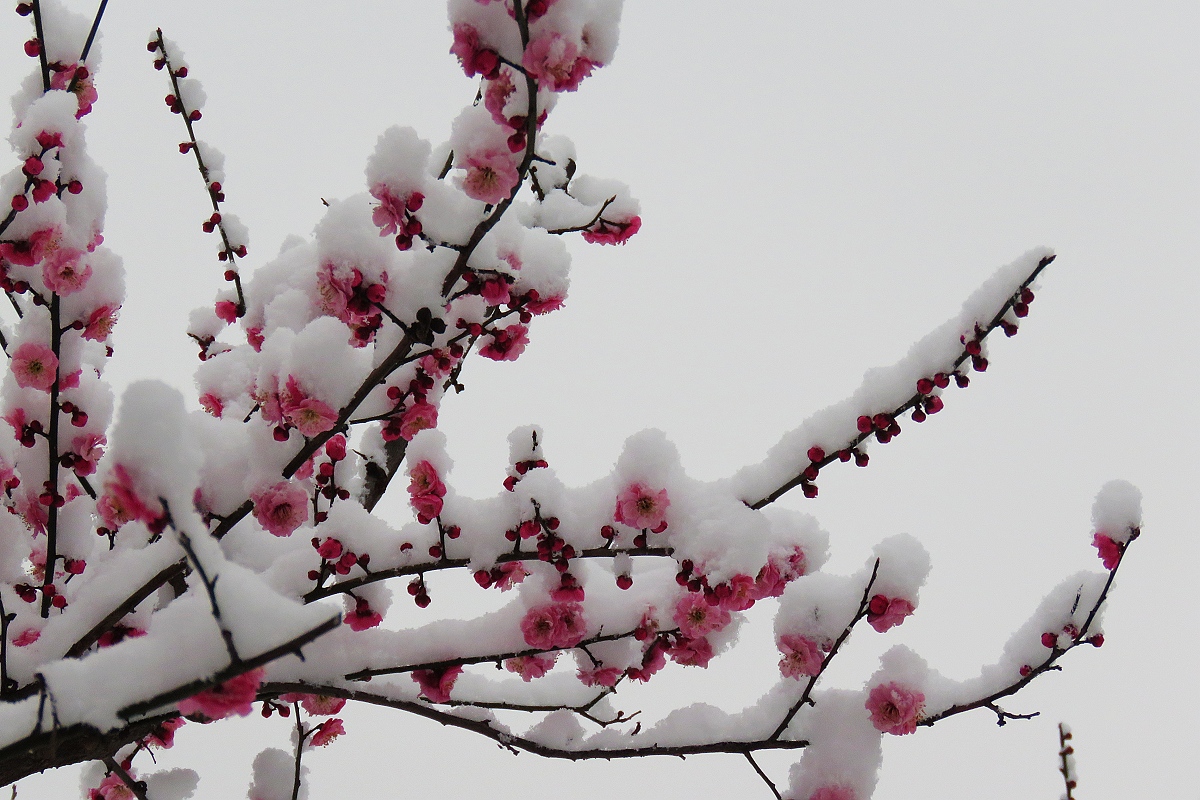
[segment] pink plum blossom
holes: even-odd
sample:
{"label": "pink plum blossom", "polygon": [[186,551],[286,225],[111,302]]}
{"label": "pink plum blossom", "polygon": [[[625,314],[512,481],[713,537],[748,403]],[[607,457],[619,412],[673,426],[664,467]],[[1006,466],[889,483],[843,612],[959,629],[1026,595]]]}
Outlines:
{"label": "pink plum blossom", "polygon": [[896,682],[877,685],[871,689],[865,707],[870,713],[872,725],[881,732],[899,735],[914,733],[919,719],[924,709],[925,696],[921,692],[907,688]]}
{"label": "pink plum blossom", "polygon": [[[88,800],[136,800],[136,795],[124,782],[115,771],[105,776],[98,787],[88,790]],[[135,773],[130,769],[130,777],[136,777]]]}
{"label": "pink plum blossom", "polygon": [[84,254],[82,250],[60,246],[52,250],[42,262],[43,280],[50,291],[66,296],[83,289],[92,274],[92,267],[81,262]]}
{"label": "pink plum blossom", "polygon": [[156,501],[151,505],[142,500],[134,485],[133,477],[123,465],[118,464],[114,466],[105,485],[105,491],[97,503],[97,511],[109,529],[115,530],[130,521],[142,521],[152,528],[162,521],[164,513],[160,503]]}
{"label": "pink plum blossom", "polygon": [[823,660],[823,654],[819,645],[813,640],[805,636],[786,634],[779,638],[778,647],[784,658],[780,660],[779,665],[782,676],[799,679],[803,676],[815,676],[819,674]]}
{"label": "pink plum blossom", "polygon": [[58,358],[50,348],[37,342],[25,342],[14,351],[10,360],[10,368],[18,385],[23,388],[31,388],[48,392],[54,384],[57,376]]}
{"label": "pink plum blossom", "polygon": [[547,654],[538,654],[507,659],[504,663],[505,669],[519,675],[525,683],[541,677],[551,670],[556,662],[558,652]]}
{"label": "pink plum blossom", "polygon": [[304,693],[287,693],[278,698],[284,703],[299,703],[309,714],[327,716],[337,713],[345,706],[346,700],[341,698]]}
{"label": "pink plum blossom", "polygon": [[1115,540],[1104,534],[1100,533],[1095,533],[1092,545],[1097,548],[1099,557],[1101,558],[1103,566],[1110,571],[1116,568],[1120,560],[1122,552],[1121,547]]}
{"label": "pink plum blossom", "polygon": [[520,626],[526,643],[535,648],[546,650],[575,647],[586,635],[586,624],[584,620],[582,606],[577,603],[555,603],[531,608],[523,619]]}
{"label": "pink plum blossom", "polygon": [[453,29],[453,42],[450,52],[458,58],[466,76],[471,77],[478,74],[490,79],[498,76],[500,67],[499,57],[495,50],[485,47],[480,41],[479,32],[472,26],[465,24],[454,24]]}
{"label": "pink plum blossom", "polygon": [[701,593],[689,593],[680,598],[675,607],[673,618],[683,635],[690,638],[698,638],[722,629],[730,623],[732,618],[728,611],[708,603]]}
{"label": "pink plum blossom", "polygon": [[511,127],[509,118],[504,115],[504,111],[509,99],[516,90],[508,69],[501,69],[495,79],[487,82],[484,93],[484,105],[491,115],[494,123],[507,127]]}
{"label": "pink plum blossom", "polygon": [[310,438],[332,429],[336,423],[338,416],[336,411],[325,403],[307,395],[293,376],[289,376],[284,391],[280,395],[281,412],[284,418],[298,429],[302,435]]}
{"label": "pink plum blossom", "polygon": [[150,734],[146,737],[145,742],[150,746],[162,749],[170,749],[173,745],[175,732],[187,722],[182,716],[165,720]]}
{"label": "pink plum blossom", "polygon": [[438,411],[436,406],[424,401],[419,401],[405,411],[401,418],[399,431],[400,437],[407,441],[411,441],[418,432],[428,429],[436,428],[438,420]]}
{"label": "pink plum blossom", "polygon": [[60,234],[57,228],[48,228],[35,231],[25,240],[0,242],[0,258],[14,265],[33,267],[42,260],[48,250],[56,246],[59,240]]}
{"label": "pink plum blossom", "polygon": [[315,747],[320,746],[326,746],[336,739],[340,735],[345,734],[343,720],[336,718],[331,718],[323,722],[315,729],[310,740],[310,744]]}
{"label": "pink plum blossom", "polygon": [[542,34],[528,44],[522,59],[522,64],[530,75],[536,79],[540,87],[556,91],[575,91],[583,79],[589,76],[597,64],[580,55],[578,46],[554,30]]}
{"label": "pink plum blossom", "polygon": [[610,687],[614,686],[622,675],[623,671],[614,667],[601,667],[591,670],[578,670],[577,677],[584,686],[601,686]]}
{"label": "pink plum blossom", "polygon": [[871,627],[881,633],[901,624],[905,618],[913,613],[915,606],[904,598],[889,598],[881,594],[877,594],[871,598],[868,608],[867,620]]}
{"label": "pink plum blossom", "polygon": [[253,513],[255,518],[266,531],[277,537],[287,537],[309,519],[309,499],[307,493],[300,487],[288,482],[280,482],[257,492],[251,496],[254,506]]}
{"label": "pink plum blossom", "polygon": [[589,243],[605,245],[613,245],[624,244],[640,230],[641,224],[640,216],[634,216],[624,222],[614,222],[602,219],[597,221],[593,226],[581,232],[582,238]]}
{"label": "pink plum blossom", "polygon": [[449,701],[451,692],[458,676],[463,672],[463,666],[453,666],[442,669],[432,669],[416,670],[411,673],[412,678],[420,687],[420,692],[428,701],[436,703],[444,703]]}
{"label": "pink plum blossom", "polygon": [[98,97],[93,80],[87,68],[80,65],[71,64],[57,67],[51,76],[51,88],[57,90],[65,90],[70,88],[72,81],[75,81],[74,93],[78,102],[77,119],[89,113]]}
{"label": "pink plum blossom", "polygon": [[88,476],[95,473],[98,461],[103,455],[107,440],[104,435],[96,434],[85,434],[75,438],[72,444],[71,451],[76,457],[72,467],[77,475]]}
{"label": "pink plum blossom", "polygon": [[728,611],[742,611],[750,609],[759,598],[755,580],[746,574],[737,574],[724,585],[728,587],[728,592],[722,592],[719,596],[719,606]]}
{"label": "pink plum blossom", "polygon": [[484,345],[479,351],[481,356],[497,361],[514,361],[521,355],[528,343],[528,329],[525,325],[515,324],[507,327],[498,329],[492,332],[492,341]]}
{"label": "pink plum blossom", "polygon": [[377,626],[382,623],[382,615],[372,609],[367,601],[361,598],[355,598],[355,607],[344,616],[344,624],[348,625],[353,631],[360,632]]}
{"label": "pink plum blossom", "polygon": [[423,494],[410,497],[410,502],[417,515],[418,523],[427,524],[440,515],[444,506],[444,502],[441,496],[430,494]]}
{"label": "pink plum blossom", "polygon": [[524,304],[523,308],[533,315],[543,315],[559,309],[563,306],[565,299],[562,295],[554,294],[542,298],[536,290],[531,290],[527,295],[528,298]]}
{"label": "pink plum blossom", "polygon": [[819,788],[809,796],[808,800],[857,800],[857,795],[853,790],[844,786],[836,785],[834,786],[828,786]]}
{"label": "pink plum blossom", "polygon": [[519,174],[511,153],[490,149],[466,156],[462,165],[466,173],[461,182],[462,189],[467,196],[494,206],[507,199],[520,180]]}
{"label": "pink plum blossom", "polygon": [[642,482],[636,482],[627,486],[617,497],[613,519],[617,522],[636,528],[647,528],[655,530],[665,526],[667,509],[671,504],[665,489],[655,491]]}
{"label": "pink plum blossom", "polygon": [[209,719],[216,720],[232,715],[247,716],[250,712],[265,671],[262,667],[241,674],[223,683],[198,693],[178,703],[179,714],[186,716],[198,714]]}
{"label": "pink plum blossom", "polygon": [[375,225],[380,228],[380,236],[387,236],[405,232],[405,204],[403,200],[397,197],[384,185],[379,185],[371,188],[371,194],[380,201],[380,205],[375,208],[372,215],[372,220]]}
{"label": "pink plum blossom", "polygon": [[33,628],[27,628],[12,638],[12,644],[17,647],[25,647],[34,643],[40,638],[40,630]]}
{"label": "pink plum blossom", "polygon": [[222,416],[224,405],[223,401],[216,395],[212,393],[205,393],[200,396],[199,402],[202,408],[208,413],[217,418]]}
{"label": "pink plum blossom", "polygon": [[666,651],[672,660],[681,665],[705,668],[714,655],[713,649],[710,642],[703,637],[691,638],[684,637]]}
{"label": "pink plum blossom", "polygon": [[499,564],[496,569],[499,573],[499,577],[494,580],[493,585],[498,588],[501,592],[505,592],[519,584],[530,574],[520,561],[510,561]]}
{"label": "pink plum blossom", "polygon": [[117,321],[120,306],[104,305],[92,311],[84,327],[83,338],[93,341],[102,342],[108,338]]}

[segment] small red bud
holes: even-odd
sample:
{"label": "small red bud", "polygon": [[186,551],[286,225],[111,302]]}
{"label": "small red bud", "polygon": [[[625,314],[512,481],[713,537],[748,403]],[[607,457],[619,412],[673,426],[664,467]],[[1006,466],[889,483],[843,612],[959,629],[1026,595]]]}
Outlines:
{"label": "small red bud", "polygon": [[1058,638],[1056,634],[1051,632],[1042,633],[1041,640],[1044,647],[1051,648],[1055,648],[1057,644]]}
{"label": "small red bud", "polygon": [[474,573],[474,579],[481,588],[488,589],[492,584],[492,580],[490,572],[487,570],[479,570]]}
{"label": "small red bud", "polygon": [[803,493],[806,498],[815,498],[818,494],[818,488],[815,484],[807,483],[802,483],[802,489]]}
{"label": "small red bud", "polygon": [[819,446],[813,446],[807,451],[807,455],[810,461],[816,463],[824,460],[826,456],[825,450]]}
{"label": "small red bud", "polygon": [[632,579],[629,575],[623,574],[616,577],[616,585],[623,590],[628,590],[634,584]]}
{"label": "small red bud", "polygon": [[32,57],[37,57],[41,51],[40,42],[35,38],[25,41],[24,50],[27,56]]}
{"label": "small red bud", "polygon": [[857,420],[857,428],[860,433],[869,433],[873,428],[871,417],[864,415],[860,415]]}
{"label": "small red bud", "polygon": [[194,122],[200,120],[202,117],[202,112],[198,109],[196,109],[191,111],[189,115],[189,119]]}
{"label": "small red bud", "polygon": [[1023,318],[1027,316],[1029,312],[1029,308],[1027,304],[1022,302],[1018,302],[1013,305],[1013,310],[1015,315],[1020,318]]}
{"label": "small red bud", "polygon": [[68,183],[67,188],[68,192],[74,195],[80,194],[83,190],[83,184],[78,180],[72,180]]}
{"label": "small red bud", "polygon": [[867,453],[860,451],[854,451],[855,464],[860,467],[866,467],[869,462],[869,457]]}
{"label": "small red bud", "polygon": [[970,381],[969,377],[967,375],[955,372],[954,375],[955,382],[958,388],[965,388],[969,385]]}
{"label": "small red bud", "polygon": [[934,386],[933,381],[928,378],[922,378],[917,381],[916,387],[919,394],[924,395],[930,394],[933,390]]}
{"label": "small red bud", "polygon": [[26,210],[29,205],[28,199],[23,195],[15,195],[11,201],[11,206],[14,211],[20,212]]}
{"label": "small red bud", "polygon": [[430,596],[424,592],[415,596],[415,602],[418,607],[425,608],[429,606],[431,602]]}
{"label": "small red bud", "polygon": [[1099,647],[1103,646],[1105,639],[1103,634],[1096,634],[1085,640],[1094,647]]}

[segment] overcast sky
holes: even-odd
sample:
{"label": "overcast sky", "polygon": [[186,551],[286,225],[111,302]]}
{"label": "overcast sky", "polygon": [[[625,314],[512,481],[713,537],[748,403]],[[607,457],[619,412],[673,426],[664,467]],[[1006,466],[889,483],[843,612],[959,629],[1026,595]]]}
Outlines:
{"label": "overcast sky", "polygon": [[[886,742],[878,798],[1058,798],[1056,722],[1075,727],[1082,798],[1194,797],[1196,604],[1197,336],[1200,105],[1200,8],[1189,2],[826,3],[629,0],[616,59],[561,102],[547,127],[576,141],[581,171],[626,181],[642,203],[643,230],[623,249],[578,245],[568,307],[533,326],[531,346],[516,364],[472,363],[442,413],[460,492],[491,495],[502,481],[510,429],[532,421],[545,426],[547,458],[570,485],[607,474],[627,435],[651,426],[667,431],[691,476],[713,480],[759,458],[781,433],[853,390],[867,367],[895,362],[917,338],[944,321],[995,268],[1042,244],[1058,252],[1018,337],[993,346],[990,369],[966,391],[948,393],[946,411],[874,453],[869,469],[829,469],[818,499],[783,501],[816,515],[832,536],[832,572],[857,570],[877,540],[904,530],[921,538],[934,564],[917,615],[887,637],[857,636],[829,685],[860,686],[886,645],[908,643],[949,676],[972,677],[1064,575],[1099,567],[1088,526],[1095,490],[1120,476],[1144,491],[1145,529],[1122,568],[1099,651],[1076,652],[1006,707],[1043,716],[1001,728],[984,711]],[[323,210],[320,201],[364,190],[362,167],[383,128],[404,123],[438,143],[476,89],[451,58],[443,4],[432,0],[361,0],[351,3],[113,0],[106,18],[98,105],[88,120],[92,154],[110,172],[107,241],[125,260],[130,286],[110,374],[118,384],[154,376],[190,391],[196,349],[183,334],[188,310],[210,301],[221,280],[213,240],[200,231],[206,200],[193,163],[176,152],[184,130],[161,101],[168,87],[143,45],[156,24],[181,45],[210,98],[197,133],[226,153],[228,208],[250,225],[250,268],[272,257],[286,234],[308,235]],[[503,754],[491,743],[396,714],[350,715],[345,740],[311,758],[314,799],[432,796],[693,798],[770,796],[746,764],[733,756],[577,766]],[[165,764],[200,765],[202,800],[244,796],[252,755],[265,745],[288,747],[285,725],[275,720],[186,727]],[[670,700],[738,707],[757,698],[773,668],[768,615],[758,614],[745,651],[706,671],[683,674]],[[29,23],[8,12],[0,29],[0,71],[7,93],[33,64],[20,53]],[[21,800],[61,799],[77,778],[69,772],[20,782]],[[763,758],[767,771],[786,784],[787,758]],[[625,711],[662,704],[632,697]]]}

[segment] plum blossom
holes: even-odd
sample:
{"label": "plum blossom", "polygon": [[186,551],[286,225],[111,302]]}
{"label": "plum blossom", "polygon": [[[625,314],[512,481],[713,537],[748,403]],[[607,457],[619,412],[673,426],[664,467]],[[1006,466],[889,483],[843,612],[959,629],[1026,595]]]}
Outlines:
{"label": "plum blossom", "polygon": [[408,488],[411,505],[417,513],[418,521],[425,525],[441,514],[446,487],[429,461],[420,461],[410,471],[410,484]]}
{"label": "plum blossom", "polygon": [[504,663],[505,669],[519,675],[524,682],[528,682],[543,676],[551,670],[557,661],[558,652],[546,654],[537,654],[507,659]]}
{"label": "plum blossom", "polygon": [[780,660],[779,666],[782,676],[799,679],[803,676],[815,676],[820,673],[823,657],[821,647],[813,640],[805,636],[786,634],[780,637],[778,644],[780,652],[784,654],[784,658]]}
{"label": "plum blossom", "polygon": [[57,90],[66,90],[70,88],[73,80],[76,82],[73,91],[77,98],[79,107],[75,115],[77,119],[89,113],[98,97],[92,77],[88,69],[81,65],[58,65],[51,76],[51,88]]}
{"label": "plum blossom", "polygon": [[93,341],[102,342],[108,338],[117,321],[120,306],[104,305],[92,311],[86,323],[82,334],[83,338]]}
{"label": "plum blossom", "polygon": [[280,405],[282,416],[299,430],[302,435],[310,438],[332,429],[338,420],[337,412],[327,404],[309,396],[305,393],[294,376],[288,376],[284,391],[280,395]]}
{"label": "plum blossom", "polygon": [[672,617],[685,637],[698,638],[726,627],[732,620],[730,613],[718,606],[710,605],[701,593],[689,593],[680,598],[677,603]]}
{"label": "plum blossom", "polygon": [[110,529],[115,530],[126,523],[135,520],[144,522],[152,529],[162,524],[165,515],[161,505],[156,500],[153,506],[143,501],[136,490],[132,476],[123,465],[118,464],[114,466],[105,485],[105,490],[97,503],[97,511],[101,518]]}
{"label": "plum blossom", "polygon": [[175,731],[182,727],[187,721],[181,716],[165,720],[150,734],[144,740],[147,745],[162,749],[169,749],[173,746]]}
{"label": "plum blossom", "polygon": [[896,682],[876,685],[870,692],[865,707],[870,713],[872,725],[879,731],[896,735],[915,733],[918,720],[924,709],[925,696],[921,692],[907,688]]}
{"label": "plum blossom", "polygon": [[345,706],[346,700],[341,698],[303,693],[287,693],[279,697],[280,701],[287,703],[299,703],[309,714],[327,716],[337,713]]}
{"label": "plum blossom", "polygon": [[556,91],[575,91],[582,80],[590,75],[597,64],[581,55],[578,46],[555,31],[549,31],[532,40],[526,48],[521,63],[532,77],[536,79],[540,87]]}
{"label": "plum blossom", "polygon": [[204,410],[211,415],[217,418],[221,418],[224,408],[224,404],[220,397],[212,393],[203,393],[199,399],[199,403]]}
{"label": "plum blossom", "polygon": [[480,41],[479,32],[472,26],[465,24],[454,24],[453,29],[453,42],[450,52],[458,58],[466,76],[471,77],[477,74],[489,79],[495,78],[499,74],[500,64],[499,56],[495,50],[485,47]]}
{"label": "plum blossom", "polygon": [[809,796],[808,800],[857,800],[857,795],[853,790],[844,786],[836,785],[834,786],[828,786],[819,788]]}
{"label": "plum blossom", "polygon": [[223,683],[198,693],[178,703],[178,708],[181,715],[200,715],[212,720],[221,719],[231,715],[247,716],[250,712],[265,671],[262,667],[241,674]]}
{"label": "plum blossom", "polygon": [[1120,560],[1122,552],[1121,547],[1115,540],[1104,534],[1100,533],[1095,533],[1092,545],[1097,548],[1099,557],[1101,558],[1103,566],[1110,571],[1116,568]]}
{"label": "plum blossom", "polygon": [[309,520],[308,495],[301,487],[285,481],[260,490],[251,496],[254,506],[253,513],[255,518],[266,531],[277,537],[287,537]]}
{"label": "plum blossom", "polygon": [[526,643],[535,648],[545,650],[569,648],[578,644],[586,636],[586,623],[584,619],[582,606],[577,603],[554,603],[531,608],[524,617],[520,626]]}
{"label": "plum blossom", "polygon": [[26,240],[0,242],[0,258],[14,265],[32,267],[39,263],[45,256],[47,251],[56,247],[59,240],[60,234],[58,228],[46,228],[32,232]]}
{"label": "plum blossom", "polygon": [[103,455],[107,440],[104,435],[90,433],[75,438],[70,451],[76,456],[71,466],[77,475],[86,476],[94,474],[99,460]]}
{"label": "plum blossom", "polygon": [[641,224],[640,216],[634,216],[623,222],[614,222],[601,219],[589,228],[581,232],[582,237],[587,243],[606,245],[613,245],[624,244],[640,230]]}
{"label": "plum blossom", "polygon": [[411,441],[416,434],[423,430],[435,428],[438,420],[438,412],[437,407],[425,401],[420,401],[407,409],[401,417],[398,435],[406,441]]}
{"label": "plum blossom", "polygon": [[616,667],[599,667],[592,670],[579,670],[577,676],[582,684],[589,687],[596,686],[613,687],[624,672]]}
{"label": "plum blossom", "polygon": [[19,387],[32,388],[48,392],[55,382],[59,363],[57,357],[49,347],[36,342],[26,342],[18,347],[13,353],[10,362],[10,368]]}
{"label": "plum blossom", "polygon": [[41,634],[40,630],[33,628],[27,628],[12,638],[12,644],[17,647],[24,647],[32,644],[38,640]]}
{"label": "plum blossom", "polygon": [[714,655],[714,651],[710,642],[702,637],[693,638],[683,637],[666,651],[672,660],[681,665],[705,668]]}
{"label": "plum blossom", "polygon": [[507,591],[519,584],[530,574],[520,561],[510,561],[499,564],[495,569],[500,575],[493,581],[493,585],[503,592]]}
{"label": "plum blossom", "polygon": [[501,69],[495,79],[487,82],[484,93],[484,105],[491,115],[494,122],[501,126],[512,127],[509,118],[504,115],[504,110],[510,98],[515,92],[515,87],[508,69]]}
{"label": "plum blossom", "polygon": [[416,670],[411,673],[413,680],[419,684],[421,695],[430,702],[439,703],[449,702],[451,692],[458,676],[462,673],[463,667],[457,665],[441,669],[430,669]]}
{"label": "plum blossom", "polygon": [[59,246],[53,249],[42,262],[43,281],[50,291],[66,296],[83,289],[92,274],[92,267],[81,262],[85,252],[77,249]]}
{"label": "plum blossom", "polygon": [[656,492],[644,483],[634,482],[626,487],[617,497],[613,519],[617,522],[636,528],[648,528],[657,532],[666,528],[666,511],[670,504],[667,492],[664,488]]}
{"label": "plum blossom", "polygon": [[492,331],[492,341],[484,345],[479,351],[481,356],[497,361],[514,361],[521,355],[528,343],[528,329],[525,325],[516,324]]}
{"label": "plum blossom", "polygon": [[343,720],[336,718],[331,718],[323,722],[313,731],[310,743],[313,747],[322,746],[326,746],[332,742],[340,735],[345,734]]}
{"label": "plum blossom", "polygon": [[[111,772],[105,777],[97,788],[90,789],[88,793],[89,800],[136,800],[136,795],[122,780],[116,772]],[[129,770],[131,777],[135,777],[133,771]]]}
{"label": "plum blossom", "polygon": [[508,199],[513,189],[518,184],[520,177],[510,153],[492,149],[488,149],[467,156],[462,165],[467,174],[461,179],[461,186],[465,194],[473,199],[494,205]]}
{"label": "plum blossom", "polygon": [[871,627],[881,633],[901,624],[905,618],[913,613],[915,606],[909,601],[903,598],[889,598],[881,594],[872,596],[868,607],[867,620]]}
{"label": "plum blossom", "polygon": [[372,609],[367,601],[362,598],[355,598],[355,608],[345,614],[344,623],[354,631],[358,632],[378,626],[382,621],[382,615]]}

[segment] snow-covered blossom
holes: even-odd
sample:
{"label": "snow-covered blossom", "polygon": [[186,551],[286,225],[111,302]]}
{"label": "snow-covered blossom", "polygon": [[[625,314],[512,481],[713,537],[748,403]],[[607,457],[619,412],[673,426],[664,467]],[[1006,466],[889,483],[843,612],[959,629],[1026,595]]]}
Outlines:
{"label": "snow-covered blossom", "polygon": [[819,674],[824,656],[818,643],[812,639],[801,635],[786,634],[779,637],[778,647],[784,658],[779,661],[780,673],[786,677],[798,679]]}
{"label": "snow-covered blossom", "polygon": [[416,434],[423,430],[436,428],[438,420],[438,411],[436,406],[423,400],[407,408],[401,418],[398,435],[406,441],[411,441]]}
{"label": "snow-covered blossom", "polygon": [[730,613],[716,605],[710,605],[702,594],[688,593],[677,601],[672,618],[684,635],[691,638],[698,638],[722,629],[728,625],[732,619]]}
{"label": "snow-covered blossom", "polygon": [[450,52],[458,57],[465,74],[469,77],[479,74],[487,78],[495,78],[499,72],[500,64],[499,56],[496,51],[483,45],[480,40],[479,32],[472,26],[465,24],[454,24],[453,29],[453,42]]}
{"label": "snow-covered blossom", "polygon": [[528,334],[528,329],[525,325],[516,324],[493,331],[491,341],[486,343],[479,351],[481,356],[497,361],[512,361],[517,359],[524,350],[529,341]]}
{"label": "snow-covered blossom", "polygon": [[549,31],[533,39],[526,48],[521,64],[538,82],[541,87],[556,91],[575,91],[582,80],[590,75],[597,64],[582,56],[576,44],[555,31]]}
{"label": "snow-covered blossom", "polygon": [[633,216],[628,220],[621,222],[617,222],[600,219],[588,229],[581,231],[582,238],[587,242],[595,244],[608,245],[624,244],[640,230],[642,222],[640,216]]}
{"label": "snow-covered blossom", "polygon": [[617,522],[636,528],[647,528],[657,531],[666,526],[666,511],[670,504],[666,489],[656,491],[642,482],[634,482],[621,491],[617,498],[613,518]]}
{"label": "snow-covered blossom", "polygon": [[310,740],[311,745],[315,747],[322,747],[328,745],[340,735],[345,734],[343,720],[336,718],[332,718],[322,722],[314,731]]}
{"label": "snow-covered blossom", "polygon": [[558,653],[554,652],[546,654],[537,654],[507,659],[504,663],[505,669],[519,675],[523,681],[528,682],[541,677],[551,670],[556,662]]}
{"label": "snow-covered blossom", "polygon": [[241,674],[179,702],[178,708],[181,715],[198,715],[214,720],[233,715],[245,716],[250,713],[265,671],[262,667]]}
{"label": "snow-covered blossom", "polygon": [[295,484],[283,481],[262,489],[251,496],[254,506],[253,513],[255,518],[265,530],[275,536],[282,537],[289,536],[309,519],[309,498],[304,489]]}
{"label": "snow-covered blossom", "polygon": [[53,249],[42,262],[43,280],[49,290],[64,296],[72,294],[84,288],[92,274],[92,268],[82,261],[85,252],[74,248],[60,246]]}
{"label": "snow-covered blossom", "polygon": [[520,625],[526,643],[535,648],[547,650],[575,647],[586,635],[586,623],[584,619],[582,606],[577,603],[555,603],[531,608],[526,614]]}
{"label": "snow-covered blossom", "polygon": [[419,685],[421,695],[431,702],[442,703],[449,701],[451,692],[458,676],[462,673],[463,667],[458,665],[440,669],[430,669],[416,670],[411,673],[413,680]]}
{"label": "snow-covered blossom", "polygon": [[917,723],[924,709],[925,697],[923,693],[906,687],[896,682],[875,685],[871,690],[865,705],[870,714],[872,725],[879,731],[896,735],[915,733]]}
{"label": "snow-covered blossom", "polygon": [[822,787],[816,790],[809,796],[808,800],[858,800],[857,794],[850,787],[835,785]]}
{"label": "snow-covered blossom", "polygon": [[1100,533],[1095,533],[1093,539],[1093,546],[1097,548],[1098,554],[1102,561],[1103,566],[1110,571],[1116,568],[1121,558],[1121,548],[1119,544],[1107,535]]}
{"label": "snow-covered blossom", "polygon": [[867,621],[876,631],[881,633],[901,624],[903,620],[913,613],[915,606],[909,601],[903,598],[895,597],[889,598],[881,594],[876,594],[871,598],[868,608]]}
{"label": "snow-covered blossom", "polygon": [[498,204],[508,198],[520,179],[516,164],[511,153],[492,149],[486,149],[466,156],[461,166],[466,170],[466,174],[461,180],[462,189],[468,197],[493,205]]}

